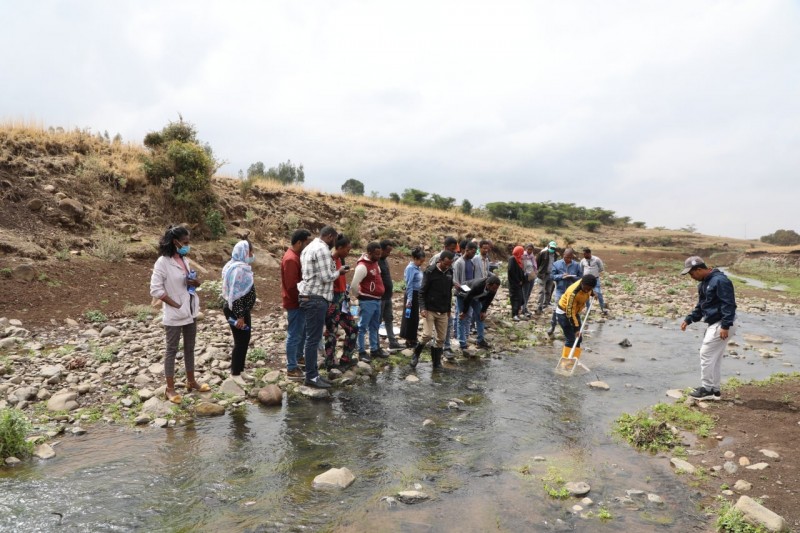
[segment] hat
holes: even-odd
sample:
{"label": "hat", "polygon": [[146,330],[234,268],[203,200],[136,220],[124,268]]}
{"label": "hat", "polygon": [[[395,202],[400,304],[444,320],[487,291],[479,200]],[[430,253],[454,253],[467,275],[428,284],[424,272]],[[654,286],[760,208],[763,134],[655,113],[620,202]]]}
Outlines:
{"label": "hat", "polygon": [[547,248],[554,249],[557,247],[557,243],[554,241],[550,241]]}
{"label": "hat", "polygon": [[704,267],[706,266],[704,261],[701,257],[697,256],[691,256],[685,260],[684,264],[685,268],[681,271],[681,275],[685,275],[691,270],[696,267]]}

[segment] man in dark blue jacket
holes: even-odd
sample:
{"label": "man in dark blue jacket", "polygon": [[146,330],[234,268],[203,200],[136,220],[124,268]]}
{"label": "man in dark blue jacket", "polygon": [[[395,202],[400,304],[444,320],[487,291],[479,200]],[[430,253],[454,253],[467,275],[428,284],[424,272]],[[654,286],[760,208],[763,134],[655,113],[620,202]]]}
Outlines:
{"label": "man in dark blue jacket", "polygon": [[735,333],[736,305],[733,283],[722,272],[715,268],[708,268],[703,259],[697,256],[693,256],[686,259],[682,275],[688,274],[698,282],[698,302],[694,309],[681,323],[681,330],[685,331],[688,325],[702,320],[707,326],[700,352],[701,378],[701,387],[694,390],[689,396],[702,400],[719,400],[721,396],[721,364],[724,350],[730,338]]}

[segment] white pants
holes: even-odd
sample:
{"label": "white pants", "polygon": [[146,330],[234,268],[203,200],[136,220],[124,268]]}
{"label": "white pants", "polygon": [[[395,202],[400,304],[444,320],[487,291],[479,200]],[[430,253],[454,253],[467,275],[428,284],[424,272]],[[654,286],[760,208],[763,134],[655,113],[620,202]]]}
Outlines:
{"label": "white pants", "polygon": [[730,327],[728,338],[723,340],[720,336],[721,320],[707,327],[700,351],[701,385],[704,389],[719,391],[721,387],[721,365],[725,348],[730,338],[734,335],[737,328],[735,323]]}

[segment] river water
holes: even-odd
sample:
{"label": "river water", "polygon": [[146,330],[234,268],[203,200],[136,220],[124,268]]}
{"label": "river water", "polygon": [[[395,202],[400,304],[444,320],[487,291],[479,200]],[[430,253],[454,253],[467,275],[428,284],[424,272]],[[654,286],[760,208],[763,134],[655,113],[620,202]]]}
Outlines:
{"label": "river water", "polygon": [[[399,367],[380,374],[371,384],[334,390],[331,401],[288,400],[280,409],[249,405],[216,418],[195,420],[177,428],[140,430],[95,424],[84,437],[64,436],[56,443],[57,458],[0,470],[0,531],[116,531],[395,531],[402,532],[433,531],[679,531],[694,529],[704,518],[696,503],[700,497],[669,469],[668,458],[637,453],[611,437],[610,425],[615,417],[663,401],[666,389],[698,385],[701,325],[682,333],[674,320],[619,320],[591,325],[582,359],[592,371],[567,378],[553,374],[561,343],[480,361],[462,361],[458,367],[434,374],[424,361],[418,368],[419,384],[404,381],[409,369]],[[799,341],[795,317],[743,316],[735,350],[740,358],[725,358],[723,375],[762,378],[800,363]],[[570,510],[580,499],[555,500],[545,495],[541,482],[549,469],[569,481],[588,481],[594,516],[584,519]],[[348,467],[357,477],[353,485],[343,491],[315,491],[311,486],[314,477],[332,467]],[[779,357],[766,359],[744,345],[744,332],[781,340]],[[418,485],[433,498],[417,505],[389,505],[380,498]],[[661,495],[665,504],[625,505],[614,500],[631,488]],[[585,384],[598,378],[610,384],[611,391],[595,391]],[[602,522],[596,515],[601,503],[614,518]],[[459,409],[447,407],[454,397],[465,402]],[[617,344],[626,337],[633,345],[627,349]],[[422,427],[427,418],[435,424]]]}

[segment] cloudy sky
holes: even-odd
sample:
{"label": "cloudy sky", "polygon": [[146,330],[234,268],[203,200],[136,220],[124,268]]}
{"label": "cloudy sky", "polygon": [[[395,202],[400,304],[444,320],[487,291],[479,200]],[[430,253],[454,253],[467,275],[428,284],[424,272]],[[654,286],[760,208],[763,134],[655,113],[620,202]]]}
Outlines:
{"label": "cloudy sky", "polygon": [[782,228],[800,231],[794,200],[800,198],[800,3],[792,0],[712,1],[415,1],[53,1],[3,0],[0,4],[0,73],[0,120],[31,121],[48,126],[87,127],[136,142],[182,114],[227,164],[220,171],[231,176],[259,160],[272,167],[288,159],[305,166],[307,187],[334,192],[350,177],[383,196],[411,187],[480,205],[490,201],[563,202],[608,209],[655,227],[681,228],[690,225],[709,235],[755,238]]}

